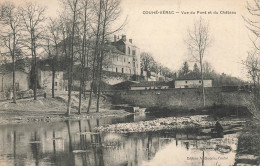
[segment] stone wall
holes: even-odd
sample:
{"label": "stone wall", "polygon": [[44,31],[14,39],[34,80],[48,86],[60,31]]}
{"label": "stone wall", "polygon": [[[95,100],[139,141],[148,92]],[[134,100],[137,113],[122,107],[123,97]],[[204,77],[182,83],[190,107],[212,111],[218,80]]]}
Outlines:
{"label": "stone wall", "polygon": [[[144,90],[124,91],[120,91],[114,92],[113,98],[116,103],[128,103],[137,106],[148,108],[155,107],[173,109],[175,108],[194,109],[203,107],[203,97],[201,89],[193,88],[188,88],[186,89],[170,89]],[[223,104],[223,99],[221,91],[221,88],[205,88],[206,96],[206,106],[221,105]]]}
{"label": "stone wall", "polygon": [[[203,97],[201,89],[195,88],[187,88],[185,89],[166,89],[144,90],[135,90],[106,92],[107,95],[113,96],[113,100],[116,104],[120,104],[125,103],[140,107],[151,108],[155,107],[158,108],[177,109],[175,108],[190,109],[197,109],[203,107]],[[237,91],[231,92],[222,92],[221,86],[216,88],[205,88],[206,100],[206,107],[209,107],[221,105],[230,106],[242,106],[247,107],[246,103],[249,98],[250,94],[249,92],[241,92]]]}

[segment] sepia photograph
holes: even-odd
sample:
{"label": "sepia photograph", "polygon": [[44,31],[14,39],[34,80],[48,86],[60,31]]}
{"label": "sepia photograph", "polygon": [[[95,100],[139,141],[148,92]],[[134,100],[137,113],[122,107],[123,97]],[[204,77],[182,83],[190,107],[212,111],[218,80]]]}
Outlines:
{"label": "sepia photograph", "polygon": [[260,0],[105,0],[0,0],[0,166],[260,166]]}

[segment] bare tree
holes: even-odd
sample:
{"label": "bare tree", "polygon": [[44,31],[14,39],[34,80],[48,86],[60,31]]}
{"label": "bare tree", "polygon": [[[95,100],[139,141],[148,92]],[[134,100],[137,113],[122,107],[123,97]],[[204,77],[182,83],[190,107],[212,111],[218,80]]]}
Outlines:
{"label": "bare tree", "polygon": [[100,39],[101,20],[102,4],[102,0],[99,1],[99,6],[97,12],[98,10],[97,17],[98,15],[97,25],[96,34],[95,39],[96,37],[95,47],[93,57],[94,55],[93,59],[93,63],[92,76],[92,80],[90,92],[88,105],[87,112],[88,114],[90,111],[91,104],[92,98],[92,94],[94,86],[96,86],[96,77],[95,79],[96,75],[95,66],[97,59],[98,53],[99,55],[99,51],[100,43],[99,45]]}
{"label": "bare tree", "polygon": [[88,56],[89,50],[88,52],[89,46],[88,48],[87,37],[88,25],[90,14],[89,13],[90,8],[90,4],[89,0],[83,0],[82,2],[81,0],[82,9],[81,13],[82,19],[81,21],[83,25],[82,26],[82,33],[81,31],[82,37],[82,47],[80,60],[81,62],[80,70],[81,74],[80,80],[79,97],[79,101],[78,114],[81,114],[82,92],[84,92],[84,96],[85,96],[86,78],[87,73],[86,72],[86,67],[88,67]]}
{"label": "bare tree", "polygon": [[0,23],[2,31],[1,33],[1,37],[3,44],[3,46],[8,49],[7,50],[8,54],[11,55],[12,59],[13,82],[12,88],[13,90],[13,103],[16,103],[16,84],[15,86],[16,79],[15,75],[16,67],[16,57],[17,53],[16,53],[19,48],[21,32],[21,27],[20,29],[21,23],[21,19],[20,14],[18,9],[14,4],[9,2],[6,2],[1,4],[0,13],[1,13],[0,18]]}
{"label": "bare tree", "polygon": [[[69,60],[68,77],[68,95],[67,112],[67,116],[71,115],[70,114],[71,106],[71,95],[72,91],[73,75],[74,58],[75,50],[74,51],[75,44],[74,46],[75,39],[76,29],[79,11],[79,0],[63,0],[62,2],[64,5],[64,12],[68,12],[68,15],[71,16],[69,19],[71,23],[70,32],[67,37],[69,37],[65,40],[69,40],[70,54],[66,54],[69,55]],[[67,27],[68,29],[68,26]]]}
{"label": "bare tree", "polygon": [[247,2],[246,8],[251,17],[247,17],[243,16],[244,21],[245,19],[246,26],[252,33],[254,36],[255,37],[250,37],[250,39],[252,42],[254,46],[257,50],[260,50],[260,45],[256,43],[259,43],[260,31],[260,22],[255,20],[259,20],[260,14],[260,1],[258,0],[251,0]]}
{"label": "bare tree", "polygon": [[[100,53],[96,55],[98,55],[98,64],[97,62],[98,70],[98,78],[97,95],[97,99],[96,112],[99,112],[99,104],[101,92],[102,75],[104,58],[106,53],[105,46],[106,37],[112,33],[108,30],[110,29],[112,24],[119,18],[121,12],[120,7],[121,0],[100,0],[100,4],[101,12],[98,14],[101,14],[101,37],[100,35],[101,40],[100,45]],[[114,33],[122,29],[124,26],[126,22],[126,19],[125,21],[121,26],[111,31]]]}
{"label": "bare tree", "polygon": [[214,70],[212,66],[209,62],[205,61],[203,64],[203,67],[204,73],[208,74],[214,72]]}
{"label": "bare tree", "polygon": [[255,49],[249,52],[248,51],[248,55],[246,61],[242,61],[242,62],[245,66],[249,77],[252,81],[254,85],[254,86],[259,85],[260,73],[260,58],[259,54],[260,55],[259,51],[255,48]]}
{"label": "bare tree", "polygon": [[56,19],[48,18],[49,22],[47,26],[46,25],[45,38],[44,36],[45,42],[45,49],[48,54],[49,59],[48,63],[51,67],[52,73],[52,98],[56,97],[55,96],[55,76],[57,68],[59,68],[58,56],[59,52],[59,48],[58,44],[60,43],[61,36],[60,25],[58,24],[58,20]]}
{"label": "bare tree", "polygon": [[192,29],[188,29],[188,36],[186,40],[185,41],[191,54],[194,59],[199,62],[200,66],[201,79],[202,83],[203,102],[203,106],[205,106],[205,93],[203,77],[203,60],[206,51],[210,45],[211,41],[210,38],[209,27],[207,23],[206,23],[201,17],[200,20],[194,23],[193,27]]}
{"label": "bare tree", "polygon": [[143,71],[146,71],[147,75],[147,82],[148,80],[149,75],[148,73],[150,72],[152,63],[154,62],[154,60],[150,53],[146,52],[142,52],[140,56],[141,56],[141,67]]}
{"label": "bare tree", "polygon": [[31,51],[32,59],[32,69],[31,73],[32,75],[33,89],[34,95],[34,100],[37,100],[37,52],[37,48],[41,45],[40,43],[42,38],[43,28],[43,24],[45,20],[45,7],[43,7],[37,4],[33,3],[26,3],[25,7],[21,8],[21,14],[22,20],[24,27],[24,32],[23,36],[25,37],[23,40],[24,45]]}
{"label": "bare tree", "polygon": [[248,72],[249,77],[252,79],[254,85],[259,85],[259,55],[260,47],[259,43],[260,35],[260,22],[255,20],[259,20],[260,16],[260,4],[259,0],[248,0],[247,3],[246,8],[248,12],[249,16],[248,17],[244,16],[243,17],[244,20],[246,24],[246,26],[253,35],[253,37],[251,36],[249,36],[250,40],[251,40],[254,47],[254,49],[253,50],[248,52],[248,55],[246,61],[242,61],[242,62],[245,66]]}

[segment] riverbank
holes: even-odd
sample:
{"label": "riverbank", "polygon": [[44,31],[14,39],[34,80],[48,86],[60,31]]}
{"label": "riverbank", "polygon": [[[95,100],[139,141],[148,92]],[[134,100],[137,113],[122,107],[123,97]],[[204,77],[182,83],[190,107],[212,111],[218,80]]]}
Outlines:
{"label": "riverbank", "polygon": [[[211,134],[214,129],[216,122],[217,121],[213,120],[211,116],[205,115],[192,115],[194,116],[172,117],[164,118],[160,118],[153,120],[147,121],[143,121],[132,123],[126,123],[114,124],[106,126],[101,126],[96,128],[97,131],[102,132],[123,133],[132,133],[151,132],[156,131],[177,130],[199,130],[199,131],[204,133],[205,134]],[[243,129],[243,125],[247,122],[239,119],[230,121],[230,119],[221,119],[220,123],[223,127],[225,132],[230,131],[230,132],[234,131],[241,130]]]}
{"label": "riverbank", "polygon": [[258,120],[255,119],[249,122],[248,122],[244,129],[238,138],[238,143],[236,159],[236,163],[243,163],[245,166],[246,164],[259,165],[260,163],[260,124],[259,120]]}
{"label": "riverbank", "polygon": [[96,100],[95,95],[93,98],[91,108],[89,113],[86,113],[88,104],[88,98],[82,100],[82,110],[80,116],[78,113],[78,99],[76,95],[72,97],[72,102],[71,113],[70,117],[66,116],[67,106],[66,102],[67,100],[66,95],[65,95],[54,98],[48,98],[39,97],[38,100],[28,99],[17,100],[17,103],[15,104],[10,101],[0,102],[0,124],[26,123],[34,122],[43,122],[62,121],[70,119],[83,119],[96,117],[115,116],[124,116],[130,113],[123,110],[111,110],[111,103],[109,98],[100,98],[100,110],[97,114],[96,109]]}

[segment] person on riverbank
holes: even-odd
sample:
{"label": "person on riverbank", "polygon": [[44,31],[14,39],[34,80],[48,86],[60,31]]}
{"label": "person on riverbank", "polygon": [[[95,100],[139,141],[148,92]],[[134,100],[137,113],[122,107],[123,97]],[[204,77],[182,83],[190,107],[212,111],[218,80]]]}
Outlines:
{"label": "person on riverbank", "polygon": [[217,119],[215,126],[215,130],[218,137],[223,137],[223,128],[219,121]]}

